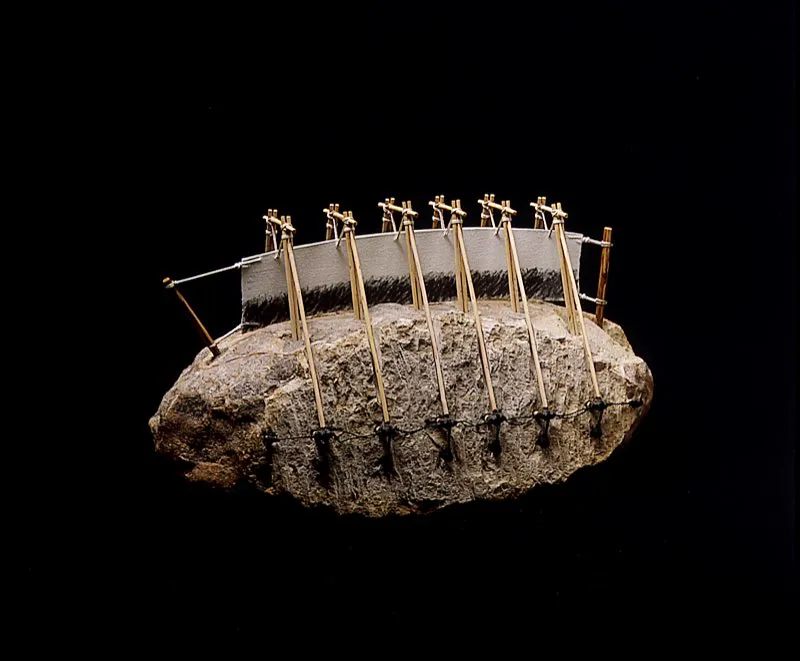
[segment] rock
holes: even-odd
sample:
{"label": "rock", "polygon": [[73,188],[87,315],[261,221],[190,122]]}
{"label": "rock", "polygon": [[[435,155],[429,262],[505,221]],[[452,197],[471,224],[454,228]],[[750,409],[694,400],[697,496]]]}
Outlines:
{"label": "rock", "polygon": [[405,305],[384,304],[371,307],[392,423],[401,431],[391,440],[380,441],[374,430],[381,420],[364,325],[343,311],[309,319],[327,424],[338,430],[332,439],[312,438],[311,433],[319,426],[303,341],[293,341],[286,321],[228,338],[221,343],[222,355],[215,359],[204,348],[165,396],[150,424],[157,452],[187,466],[187,479],[226,488],[245,482],[269,494],[288,494],[307,506],[327,505],[339,512],[378,516],[426,511],[473,500],[514,498],[539,484],[560,482],[580,468],[600,462],[630,437],[652,400],[653,380],[646,363],[634,354],[621,328],[607,319],[604,331],[586,314],[586,329],[603,401],[612,404],[601,413],[584,410],[593,395],[580,337],[567,334],[563,307],[532,300],[531,311],[551,411],[579,413],[551,420],[546,435],[542,434],[543,423],[530,417],[538,407],[536,381],[523,314],[512,312],[507,301],[479,301],[498,409],[509,419],[496,430],[479,423],[490,410],[472,316],[459,314],[450,302],[430,306],[440,343],[450,415],[461,423],[453,427],[449,444],[446,431],[425,427],[425,421],[441,414],[429,336],[423,313]]}

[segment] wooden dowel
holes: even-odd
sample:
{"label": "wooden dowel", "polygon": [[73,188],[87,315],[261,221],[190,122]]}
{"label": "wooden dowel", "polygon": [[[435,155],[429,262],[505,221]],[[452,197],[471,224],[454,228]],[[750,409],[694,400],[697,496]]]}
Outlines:
{"label": "wooden dowel", "polygon": [[556,239],[561,267],[562,288],[564,295],[564,302],[567,314],[567,325],[568,331],[572,334],[578,334],[578,328],[575,316],[575,301],[573,300],[572,291],[569,280],[568,273],[571,269],[568,252],[565,254],[565,250],[566,242],[561,240],[564,238],[563,229],[563,224],[556,222],[555,227]]}
{"label": "wooden dowel", "polygon": [[[536,208],[534,211],[534,229],[545,229],[545,225],[543,213]],[[544,204],[544,198],[539,197],[536,204]]]}
{"label": "wooden dowel", "polygon": [[[601,258],[597,294],[597,298],[602,301],[606,301],[606,293],[610,262],[610,254],[612,235],[612,227],[604,227],[603,236],[603,241],[606,245],[601,248]],[[596,321],[597,325],[603,328],[605,303],[598,303],[596,306]]]}
{"label": "wooden dowel", "polygon": [[[461,251],[459,246],[461,239],[461,233],[454,229],[453,235],[455,263],[455,271],[457,295],[457,301],[459,310],[463,313],[467,313],[466,290],[466,283],[464,273],[464,267],[461,256]],[[460,226],[460,220],[456,220],[453,224],[455,229]]]}
{"label": "wooden dowel", "polygon": [[412,224],[412,226],[407,227],[407,236],[410,237],[410,247],[417,276],[420,286],[420,296],[425,314],[430,336],[437,380],[442,408],[443,415],[449,415],[449,410],[446,395],[438,343],[431,315],[422,269]]}
{"label": "wooden dowel", "polygon": [[528,301],[525,289],[514,236],[511,224],[506,222],[506,232],[509,239],[514,269],[520,292],[532,356],[534,364],[541,405],[546,409],[548,405],[538,353],[536,338],[530,315]]}
{"label": "wooden dowel", "polygon": [[512,309],[515,313],[519,311],[517,282],[514,272],[514,262],[511,249],[510,237],[510,220],[503,221],[505,229],[505,236],[504,240],[507,265],[507,272],[509,287],[509,293]]}
{"label": "wooden dowel", "polygon": [[163,283],[168,286],[171,286],[179,300],[182,302],[190,314],[196,329],[204,341],[214,357],[219,356],[221,352],[215,343],[213,339],[185,298],[182,294],[172,282],[170,278],[164,278]]}
{"label": "wooden dowel", "polygon": [[288,234],[284,232],[282,238],[285,270],[287,286],[287,298],[289,309],[290,322],[293,341],[299,339],[298,306],[295,289],[293,285],[290,262],[288,258],[288,249],[291,244]]}
{"label": "wooden dowel", "polygon": [[586,333],[584,319],[581,307],[579,293],[576,281],[572,269],[564,233],[563,230],[558,233],[563,248],[568,269],[567,270],[568,278],[574,299],[582,337],[587,365],[589,370],[595,397],[600,398],[601,396],[595,370],[592,353],[589,345]]}
{"label": "wooden dowel", "polygon": [[300,320],[302,326],[303,336],[312,382],[314,392],[315,402],[320,428],[325,428],[326,425],[319,382],[305,313],[300,282],[291,242],[288,242],[285,247],[287,259],[292,281],[292,288],[295,293]]}
{"label": "wooden dowel", "polygon": [[345,227],[343,230],[347,237],[348,266],[349,270],[352,302],[354,314],[354,318],[358,320],[362,319],[356,274],[355,265],[353,257],[353,251],[349,237],[353,232],[350,227]]}
{"label": "wooden dowel", "polygon": [[476,328],[480,358],[487,387],[491,411],[497,410],[495,395],[490,371],[480,315],[478,308],[469,265],[468,258],[463,240],[463,231],[462,226],[459,222],[455,227],[456,232],[460,235],[458,243],[465,277],[473,310],[473,315]]}
{"label": "wooden dowel", "polygon": [[388,423],[390,419],[385,393],[379,358],[367,302],[362,271],[356,245],[355,236],[351,230],[347,236],[351,249],[357,282],[357,286],[361,309],[365,323],[376,384],[377,393],[382,410],[383,422]]}
{"label": "wooden dowel", "polygon": [[406,239],[406,244],[409,269],[411,293],[412,293],[412,304],[415,309],[421,309],[420,285],[418,280],[417,271],[414,265],[414,259],[411,247],[413,239],[412,237],[414,232],[413,226],[413,222],[405,219],[404,224]]}

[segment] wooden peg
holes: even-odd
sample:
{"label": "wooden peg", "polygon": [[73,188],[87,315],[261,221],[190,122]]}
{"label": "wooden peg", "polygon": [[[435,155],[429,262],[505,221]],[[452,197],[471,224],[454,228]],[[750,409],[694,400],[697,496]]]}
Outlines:
{"label": "wooden peg", "polygon": [[610,254],[612,235],[612,227],[604,227],[603,236],[603,241],[605,245],[602,246],[600,268],[597,295],[598,302],[596,306],[596,323],[603,329],[604,317],[604,311],[610,262]]}
{"label": "wooden peg", "polygon": [[163,279],[163,284],[168,288],[173,290],[178,298],[184,305],[190,314],[196,329],[206,345],[214,357],[220,356],[220,351],[213,339],[185,298],[177,288],[171,279],[168,277]]}
{"label": "wooden peg", "polygon": [[[534,229],[544,229],[545,227],[543,212],[539,209],[534,209]],[[539,196],[536,203],[538,205],[543,205],[543,197]]]}
{"label": "wooden peg", "polygon": [[[413,246],[415,244],[413,216],[409,214],[404,214],[403,223],[406,239],[406,249],[408,261],[410,280],[410,284],[412,295],[412,304],[415,309],[421,309],[422,305],[422,299],[421,286],[418,277],[417,269],[414,263]],[[404,209],[410,210],[410,202],[403,201],[402,205]]]}
{"label": "wooden peg", "polygon": [[[344,222],[343,232],[347,240],[348,264],[351,288],[351,295],[354,314],[354,318],[358,320],[363,318],[360,302],[359,292],[353,250],[353,244],[351,243],[352,234],[354,233],[353,224],[349,222]],[[350,220],[350,212],[344,212],[344,217],[346,221]]]}
{"label": "wooden peg", "polygon": [[[511,247],[511,220],[509,216],[504,216],[502,223],[504,226],[504,238],[507,266],[507,273],[509,289],[509,297],[513,311],[518,313],[519,309],[518,302],[519,296],[515,272],[513,255]],[[502,206],[507,206],[504,201]]]}
{"label": "wooden peg", "polygon": [[[567,327],[569,332],[574,335],[578,334],[579,330],[576,315],[576,305],[570,283],[571,266],[567,250],[567,246],[561,214],[557,213],[554,217],[553,225],[556,233],[556,241],[560,259],[561,269],[562,287],[564,295],[564,303],[567,315]],[[554,211],[561,212],[560,203],[555,203],[553,206]]]}

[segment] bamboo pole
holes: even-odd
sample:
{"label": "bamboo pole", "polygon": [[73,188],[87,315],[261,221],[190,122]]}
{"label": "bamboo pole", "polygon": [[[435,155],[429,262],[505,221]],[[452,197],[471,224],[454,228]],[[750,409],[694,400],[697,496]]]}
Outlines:
{"label": "bamboo pole", "polygon": [[299,339],[300,332],[298,314],[298,305],[297,294],[292,282],[292,275],[290,262],[288,258],[288,251],[291,244],[291,239],[289,233],[286,228],[287,224],[291,227],[291,221],[290,216],[287,222],[282,216],[282,235],[281,239],[284,256],[284,261],[287,285],[287,296],[292,336],[293,341]]}
{"label": "bamboo pole", "polygon": [[519,313],[519,303],[518,305],[519,293],[514,272],[514,259],[512,254],[510,238],[510,217],[504,216],[501,221],[505,229],[505,249],[507,265],[507,272],[509,287],[509,295],[513,311]]}
{"label": "bamboo pole", "polygon": [[458,236],[457,243],[460,253],[463,273],[465,277],[472,307],[478,342],[479,352],[485,380],[486,381],[490,405],[492,412],[497,410],[495,395],[490,371],[480,315],[478,308],[466,251],[463,239],[463,233],[462,224],[459,219],[458,223],[454,222],[455,228],[455,232]]}
{"label": "bamboo pole", "polygon": [[[468,312],[467,295],[467,290],[465,270],[461,255],[462,253],[460,245],[463,239],[463,234],[457,230],[463,222],[460,216],[454,214],[451,218],[451,223],[454,227],[453,240],[454,244],[455,272],[458,309],[463,313]],[[453,200],[453,206],[455,207],[457,201]]]}
{"label": "bamboo pole", "polygon": [[412,296],[412,304],[415,309],[421,309],[422,300],[421,299],[420,284],[416,270],[414,266],[413,257],[411,247],[411,236],[414,231],[414,226],[413,215],[407,212],[412,210],[410,201],[402,203],[404,212],[403,219],[403,229],[405,229],[407,254],[408,260],[410,280],[410,284]]}
{"label": "bamboo pole", "polygon": [[275,236],[272,224],[274,221],[273,219],[277,220],[277,209],[268,209],[267,215],[263,216],[266,223],[266,230],[265,253],[271,252],[277,248],[277,245],[275,241]]}
{"label": "bamboo pole", "polygon": [[538,354],[536,338],[530,315],[529,307],[517,251],[510,219],[507,219],[505,227],[506,235],[510,248],[513,263],[513,267],[520,292],[532,356],[534,364],[540,399],[543,408],[548,408],[548,402],[544,386],[542,372]]}
{"label": "bamboo pole", "polygon": [[363,319],[360,303],[358,282],[353,253],[354,248],[351,246],[350,236],[353,232],[352,226],[346,225],[343,230],[347,238],[348,266],[350,278],[352,303],[354,312],[354,318],[358,320]]}
{"label": "bamboo pole", "polygon": [[612,235],[612,227],[604,227],[603,236],[603,246],[601,250],[601,259],[597,293],[597,299],[602,302],[597,302],[595,315],[597,325],[603,328],[604,316],[604,311],[610,262],[610,254]]}
{"label": "bamboo pole", "polygon": [[306,354],[314,392],[315,402],[320,428],[325,428],[326,426],[319,381],[307,323],[298,272],[291,242],[287,242],[285,249],[293,286],[296,296],[300,321],[302,328]]}
{"label": "bamboo pole", "polygon": [[[534,229],[545,229],[545,225],[544,221],[543,212],[536,208],[534,218]],[[537,197],[537,204],[544,205],[546,204],[546,197]]]}
{"label": "bamboo pole", "polygon": [[566,243],[566,239],[563,230],[557,233],[564,253],[567,266],[567,275],[574,299],[582,337],[587,365],[589,370],[595,397],[600,398],[601,396],[595,370],[593,358],[586,333],[584,319],[581,307],[579,292],[572,268]]}
{"label": "bamboo pole", "polygon": [[[567,323],[568,331],[572,334],[577,334],[579,329],[576,318],[576,302],[574,301],[568,273],[571,273],[571,268],[568,251],[563,228],[563,217],[554,214],[553,223],[556,234],[556,239],[561,267],[562,288],[564,295],[564,301],[567,314]],[[556,210],[560,211],[560,203],[557,203]]]}
{"label": "bamboo pole", "polygon": [[395,198],[386,198],[384,204],[382,206],[384,210],[381,232],[384,233],[388,232],[394,229],[394,225],[392,213],[392,207],[395,207]]}
{"label": "bamboo pole", "polygon": [[431,339],[432,350],[443,416],[449,415],[449,410],[447,401],[438,343],[429,306],[422,268],[418,252],[414,231],[413,222],[406,226],[406,234],[412,256],[417,278],[420,284],[420,296],[425,314],[428,328]]}
{"label": "bamboo pole", "polygon": [[206,344],[207,347],[211,352],[214,358],[220,355],[220,350],[205,327],[180,291],[176,287],[171,279],[167,277],[163,279],[163,284],[168,288],[173,289],[177,297],[184,305],[190,314],[196,329]]}
{"label": "bamboo pole", "polygon": [[355,272],[357,290],[361,309],[366,328],[379,402],[381,406],[384,423],[389,423],[390,419],[381,371],[379,358],[366,296],[363,277],[354,234],[351,224],[355,222],[352,218],[352,212],[348,212],[348,219],[347,238]]}
{"label": "bamboo pole", "polygon": [[336,221],[332,214],[334,210],[334,205],[329,203],[329,208],[327,212],[326,233],[326,241],[334,238],[334,224]]}

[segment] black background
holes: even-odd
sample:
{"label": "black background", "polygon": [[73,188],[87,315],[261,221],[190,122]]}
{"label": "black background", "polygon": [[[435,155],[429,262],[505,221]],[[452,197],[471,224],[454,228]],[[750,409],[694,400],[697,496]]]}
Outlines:
{"label": "black background", "polygon": [[[126,345],[135,374],[116,377],[127,398],[115,445],[123,448],[134,480],[116,488],[127,504],[111,518],[124,533],[95,554],[104,584],[115,598],[144,598],[141,631],[211,631],[234,637],[277,627],[277,621],[339,618],[432,628],[450,613],[483,614],[490,629],[509,615],[580,610],[596,614],[751,612],[786,608],[794,597],[795,253],[794,5],[780,3],[673,3],[549,4],[511,10],[492,3],[479,8],[394,5],[351,8],[303,6],[251,16],[186,15],[152,18],[128,61],[130,117],[118,128],[130,144],[132,204],[137,214],[124,239],[133,335]],[[425,517],[374,521],[336,516],[248,493],[222,494],[187,485],[154,455],[146,420],[200,346],[187,318],[159,281],[224,266],[263,249],[263,215],[270,206],[293,216],[299,244],[321,238],[329,201],[354,211],[361,232],[377,231],[380,217],[376,204],[386,196],[412,200],[419,210],[436,194],[460,198],[476,224],[477,198],[487,191],[511,201],[528,223],[527,204],[539,195],[563,202],[572,229],[599,238],[605,224],[615,228],[607,316],[620,324],[656,379],[653,407],[631,442],[603,464],[513,502],[456,507]],[[185,286],[184,292],[215,336],[239,323],[237,273]],[[598,264],[595,250],[587,247],[583,290],[592,293]]]}

